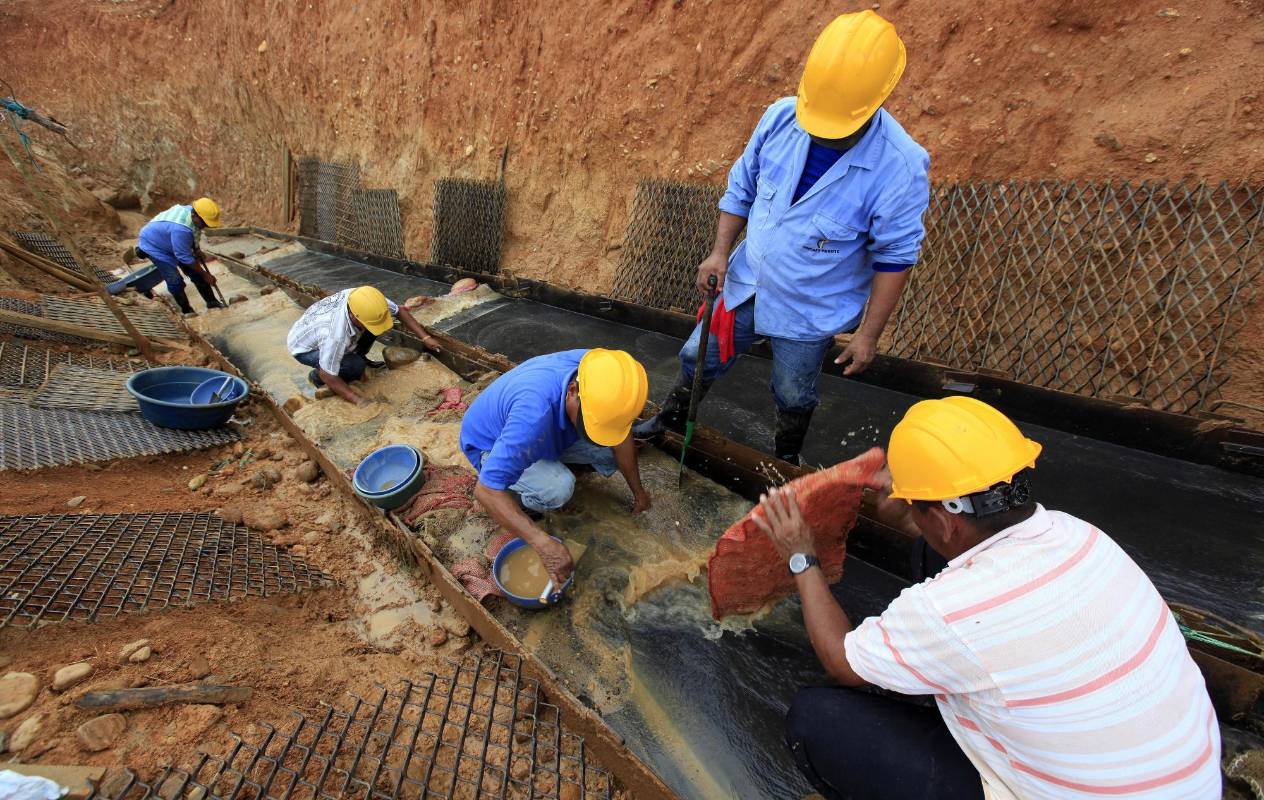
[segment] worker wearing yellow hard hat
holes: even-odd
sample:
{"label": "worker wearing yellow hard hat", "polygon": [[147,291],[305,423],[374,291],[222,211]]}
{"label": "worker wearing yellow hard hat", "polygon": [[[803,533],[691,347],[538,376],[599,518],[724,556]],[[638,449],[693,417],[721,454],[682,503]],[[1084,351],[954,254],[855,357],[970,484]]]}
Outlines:
{"label": "worker wearing yellow hard hat", "polygon": [[530,516],[563,507],[575,490],[575,475],[567,465],[589,465],[604,477],[620,471],[632,492],[634,514],[650,509],[651,499],[640,480],[637,451],[629,430],[646,403],[648,383],[644,367],[625,351],[596,348],[565,351],[531,358],[493,381],[473,402],[463,417],[459,445],[479,475],[475,496],[500,527],[520,538],[537,551],[556,586],[563,586],[574,566],[568,549],[535,525]]}
{"label": "worker wearing yellow hard hat", "polygon": [[[787,739],[797,765],[824,797],[969,798],[1129,796],[1220,798],[1220,734],[1203,677],[1192,660],[1169,608],[1145,574],[1109,536],[1091,524],[1038,504],[1029,479],[1042,449],[1001,412],[972,398],[953,397],[914,404],[891,433],[888,454],[889,475],[874,481],[884,499],[878,508],[905,507],[926,542],[944,560],[902,593],[881,613],[854,626],[826,583],[798,500],[790,490],[776,490],[763,500],[757,521],[794,574],[809,635],[821,664],[842,687],[802,689],[789,709]],[[890,694],[855,691],[867,683]]]}
{"label": "worker wearing yellow hard hat", "polygon": [[[769,340],[772,352],[772,390],[777,409],[773,453],[796,464],[818,399],[817,380],[823,360],[839,333],[852,333],[837,360],[848,376],[863,371],[874,358],[878,341],[917,260],[924,231],[922,216],[929,202],[928,155],[882,106],[905,70],[905,49],[892,24],[871,10],[837,16],[818,37],[808,56],[796,96],[775,101],[764,113],[744,150],[730,170],[712,252],[697,268],[697,288],[709,298],[711,278],[718,289],[702,373],[703,393],[756,341]],[[685,425],[702,330],[697,327],[680,352],[681,377],[667,395],[660,414],[636,427],[635,436],[646,439]]]}
{"label": "worker wearing yellow hard hat", "polygon": [[351,403],[366,405],[370,402],[350,386],[350,382],[359,380],[369,367],[383,367],[384,363],[367,358],[376,339],[392,329],[396,319],[428,349],[439,353],[441,343],[408,312],[390,300],[377,288],[370,286],[343,289],[312,304],[292,326],[287,336],[287,349],[296,360],[311,368],[308,381],[319,390],[324,387]]}
{"label": "worker wearing yellow hard hat", "polygon": [[162,276],[170,294],[184,315],[194,314],[184,289],[183,272],[192,282],[209,309],[224,307],[215,294],[216,279],[209,268],[199,242],[202,228],[217,228],[221,226],[219,206],[211,199],[203,196],[189,204],[178,204],[155,216],[140,230],[136,251],[137,256],[149,259]]}

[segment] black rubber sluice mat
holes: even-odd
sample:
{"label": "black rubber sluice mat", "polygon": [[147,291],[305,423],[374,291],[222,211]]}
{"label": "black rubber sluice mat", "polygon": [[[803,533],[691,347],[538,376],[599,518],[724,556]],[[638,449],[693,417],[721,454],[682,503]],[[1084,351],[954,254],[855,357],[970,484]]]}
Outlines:
{"label": "black rubber sluice mat", "polygon": [[83,514],[0,516],[0,626],[26,626],[68,620],[93,621],[123,613],[196,603],[289,593],[329,585],[329,577],[300,558],[272,545],[261,535],[210,514],[182,513],[143,513],[107,515]]}
{"label": "black rubber sluice mat", "polygon": [[157,427],[137,413],[103,412],[56,408],[35,408],[16,400],[0,400],[0,470],[40,468],[201,449],[232,443],[240,437],[237,431],[229,427],[200,431],[179,430]]}

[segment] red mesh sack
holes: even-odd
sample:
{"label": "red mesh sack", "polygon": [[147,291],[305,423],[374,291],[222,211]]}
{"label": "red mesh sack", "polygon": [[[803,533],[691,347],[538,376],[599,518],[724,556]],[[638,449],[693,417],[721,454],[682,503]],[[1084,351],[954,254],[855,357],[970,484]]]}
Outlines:
{"label": "red mesh sack", "polygon": [[[721,536],[708,563],[708,586],[713,617],[717,620],[729,615],[753,613],[773,601],[793,593],[796,582],[770,540],[754,523],[753,511],[734,524]],[[828,581],[835,583],[842,575],[846,539],[857,518],[863,491],[884,464],[885,456],[881,448],[874,448],[856,458],[794,480],[788,485],[794,489],[804,518],[814,534],[816,552]]]}

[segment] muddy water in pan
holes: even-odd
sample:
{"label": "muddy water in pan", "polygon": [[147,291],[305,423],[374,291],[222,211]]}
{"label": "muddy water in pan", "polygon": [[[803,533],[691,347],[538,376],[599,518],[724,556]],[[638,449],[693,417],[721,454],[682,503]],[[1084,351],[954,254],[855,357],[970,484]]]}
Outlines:
{"label": "muddy water in pan", "polygon": [[[635,518],[628,511],[632,498],[621,478],[584,477],[567,511],[550,515],[542,525],[555,536],[588,546],[576,565],[576,585],[566,601],[549,611],[524,611],[499,600],[490,601],[495,612],[627,741],[629,746],[684,798],[799,797],[811,790],[794,768],[782,741],[784,713],[797,687],[828,682],[808,645],[797,604],[786,600],[759,619],[711,620],[705,581],[705,561],[722,530],[748,510],[751,504],[714,483],[687,472],[684,490],[676,490],[676,463],[654,450],[642,456],[643,480],[655,499],[653,509]],[[878,611],[899,589],[898,581],[853,560],[845,573],[848,609],[864,614]]]}

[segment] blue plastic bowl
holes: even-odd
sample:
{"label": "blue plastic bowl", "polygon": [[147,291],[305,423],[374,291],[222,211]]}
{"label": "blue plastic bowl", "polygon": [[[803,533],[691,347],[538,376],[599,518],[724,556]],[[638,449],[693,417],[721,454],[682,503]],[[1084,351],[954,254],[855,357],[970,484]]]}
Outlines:
{"label": "blue plastic bowl", "polygon": [[[492,569],[492,576],[497,586],[509,601],[518,606],[531,609],[543,609],[548,608],[559,600],[571,587],[574,581],[574,570],[559,591],[557,589],[550,598],[551,603],[542,603],[538,597],[524,597],[511,593],[501,582],[499,574],[504,560],[512,553],[519,549],[528,545],[524,540],[514,538],[504,545],[493,560]],[[557,537],[551,537],[556,541],[561,542]]]}
{"label": "blue plastic bowl", "polygon": [[226,384],[224,378],[217,377],[206,380],[197,386],[191,394],[190,400],[193,405],[205,405],[214,402],[231,400],[245,394],[245,382],[228,380]]}
{"label": "blue plastic bowl", "polygon": [[360,496],[372,504],[386,511],[402,506],[412,498],[424,483],[424,460],[419,452],[409,445],[389,445],[373,452],[362,461],[353,474],[353,489]]}
{"label": "blue plastic bowl", "polygon": [[[148,369],[135,373],[127,380],[126,389],[137,401],[142,415],[151,422],[162,427],[191,430],[202,430],[221,426],[231,417],[236,406],[245,398],[248,388],[242,379],[214,369],[184,366],[167,366]],[[192,392],[203,382],[214,378],[220,384],[226,376],[231,379],[232,398],[215,403],[192,403]]]}
{"label": "blue plastic bowl", "polygon": [[153,264],[149,264],[130,273],[122,278],[107,285],[107,291],[111,294],[119,294],[130,288],[140,292],[148,291],[162,281],[162,276]]}

